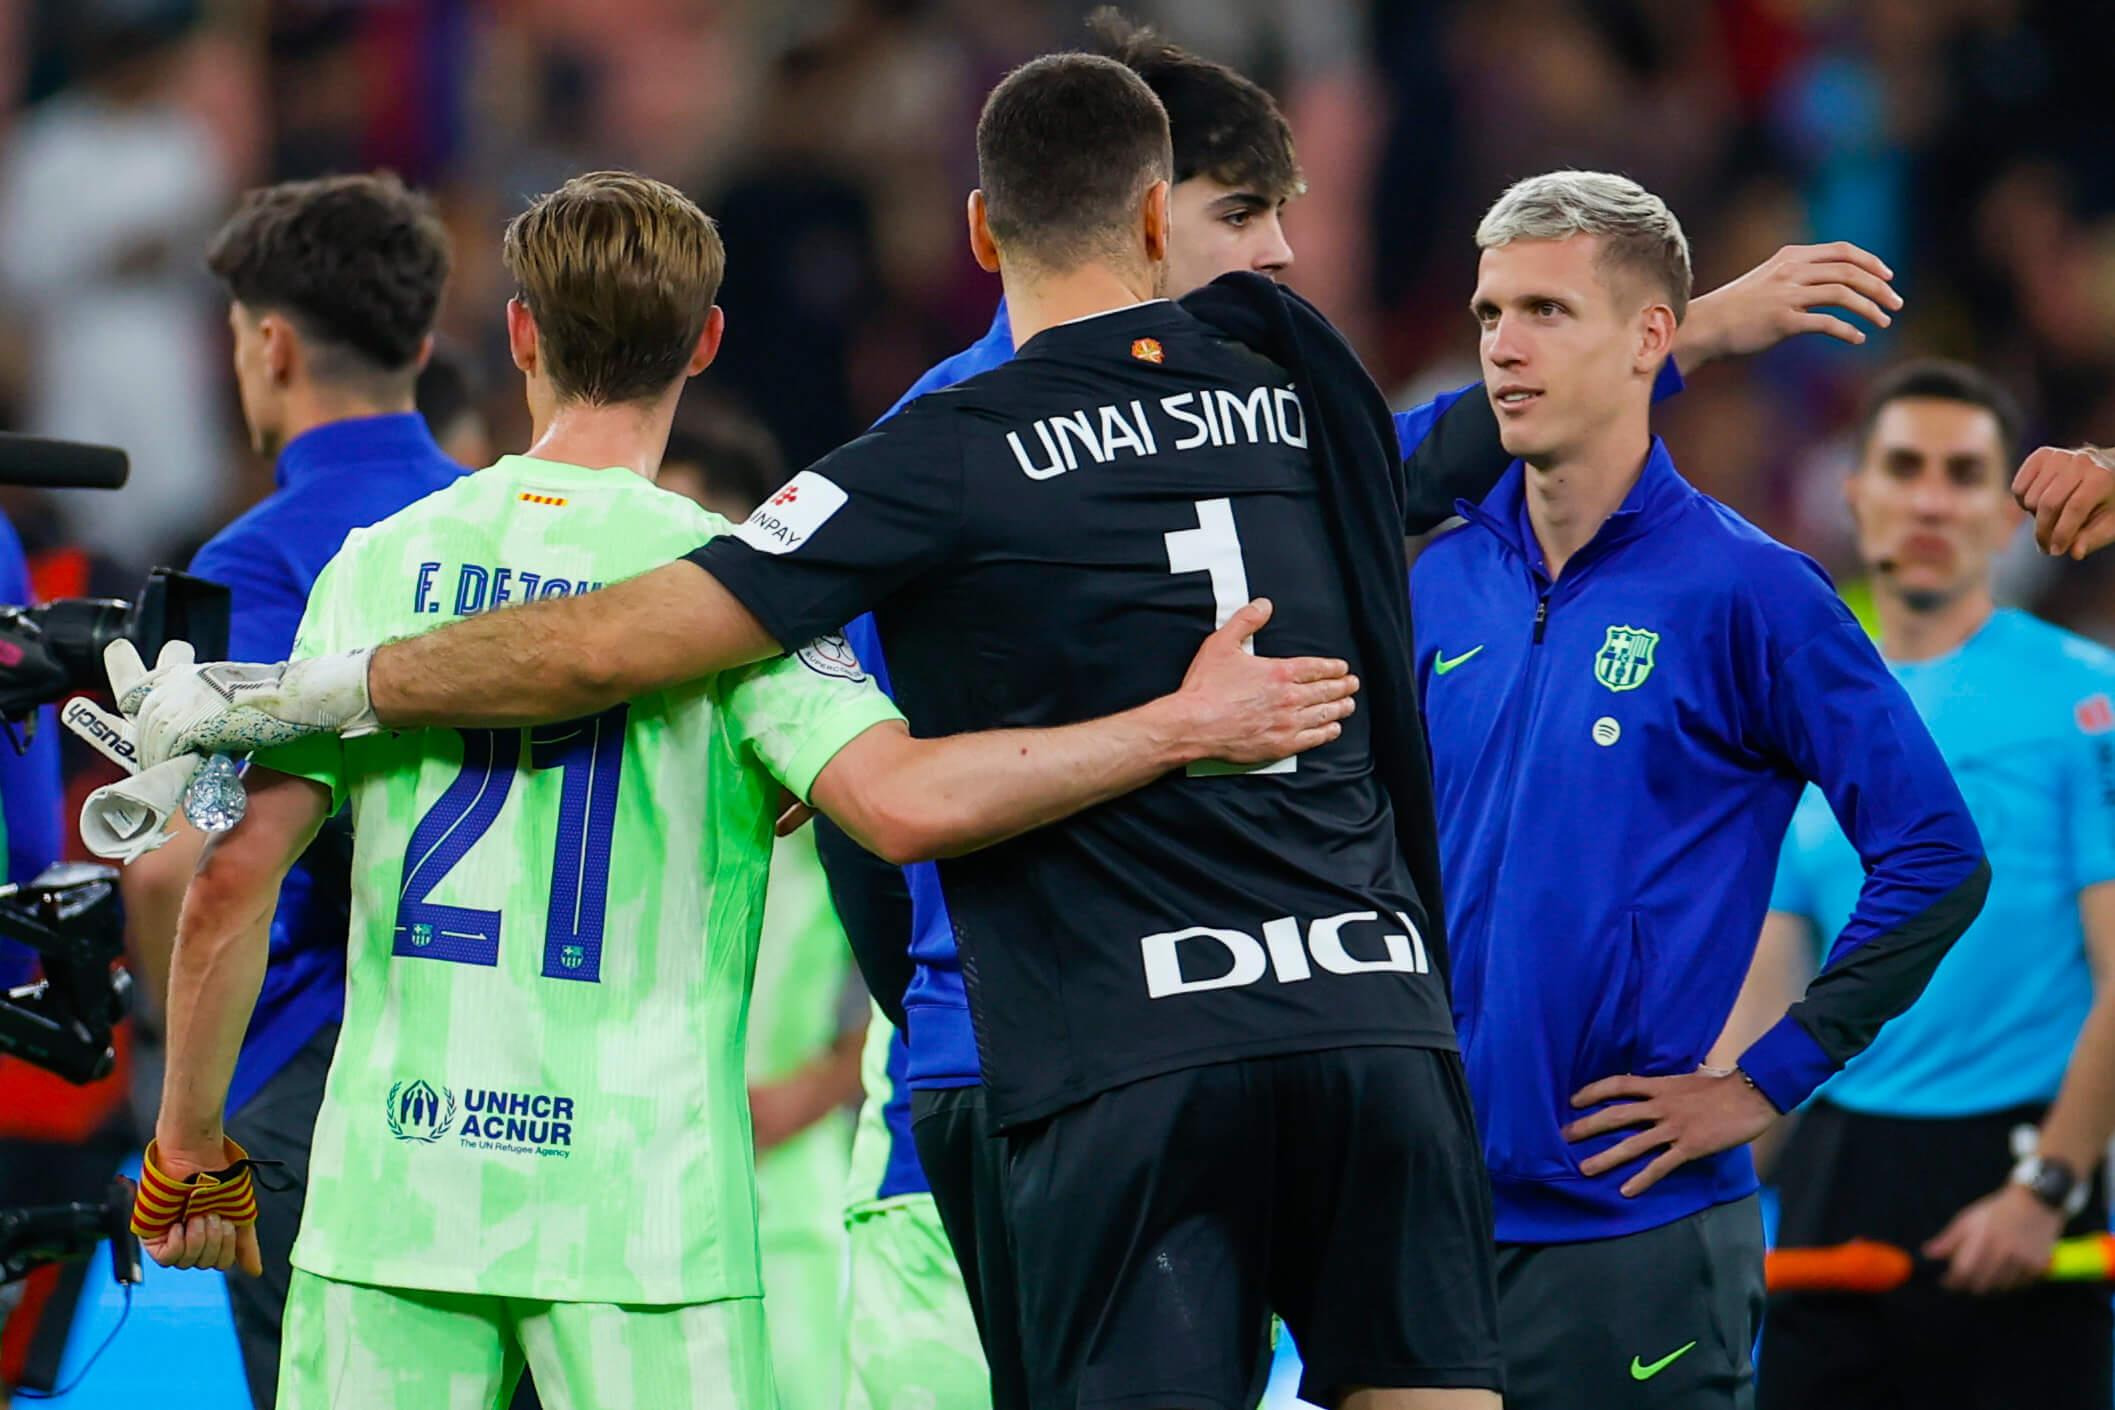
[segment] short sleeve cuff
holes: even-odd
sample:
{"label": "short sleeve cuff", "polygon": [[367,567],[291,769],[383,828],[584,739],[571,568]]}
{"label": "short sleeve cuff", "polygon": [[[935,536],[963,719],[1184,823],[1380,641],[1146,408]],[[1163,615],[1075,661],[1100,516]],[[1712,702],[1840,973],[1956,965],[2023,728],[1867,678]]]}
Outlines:
{"label": "short sleeve cuff", "polygon": [[1743,1053],[1738,1064],[1767,1099],[1782,1113],[1792,1112],[1838,1068],[1814,1037],[1789,1013]]}
{"label": "short sleeve cuff", "polygon": [[903,716],[887,697],[874,690],[862,690],[816,725],[784,765],[773,770],[783,784],[804,803],[812,803],[812,789],[817,778],[833,757],[858,736],[879,724],[903,720]]}
{"label": "short sleeve cuff", "polygon": [[324,733],[307,737],[272,749],[260,751],[251,757],[257,765],[285,774],[310,780],[329,789],[332,797],[331,809],[334,814],[346,802],[344,741],[336,734]]}

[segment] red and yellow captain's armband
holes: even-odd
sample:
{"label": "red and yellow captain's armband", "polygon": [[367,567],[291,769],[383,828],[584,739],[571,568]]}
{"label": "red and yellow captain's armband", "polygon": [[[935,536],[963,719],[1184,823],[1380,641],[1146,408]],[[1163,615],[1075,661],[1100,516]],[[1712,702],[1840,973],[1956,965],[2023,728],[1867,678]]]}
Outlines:
{"label": "red and yellow captain's armband", "polygon": [[131,1222],[132,1233],[144,1239],[159,1238],[171,1228],[196,1216],[217,1215],[237,1225],[255,1224],[258,1214],[252,1171],[255,1165],[237,1142],[223,1138],[230,1164],[220,1171],[200,1172],[181,1179],[168,1174],[160,1167],[158,1142],[150,1141],[146,1150]]}

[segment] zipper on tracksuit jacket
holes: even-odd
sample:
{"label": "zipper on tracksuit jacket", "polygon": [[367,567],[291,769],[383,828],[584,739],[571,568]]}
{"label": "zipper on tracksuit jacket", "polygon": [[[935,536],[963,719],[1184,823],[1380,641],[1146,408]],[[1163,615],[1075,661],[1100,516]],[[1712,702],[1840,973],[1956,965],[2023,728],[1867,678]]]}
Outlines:
{"label": "zipper on tracksuit jacket", "polygon": [[[1540,647],[1544,642],[1554,584],[1544,580],[1531,569],[1540,589],[1533,621],[1531,647],[1524,674],[1529,684],[1521,719],[1509,750],[1505,786],[1506,812],[1510,815],[1516,793],[1520,762],[1532,729],[1542,683]],[[1495,904],[1492,898],[1503,882],[1507,851],[1502,850],[1492,871],[1489,891],[1486,897],[1487,907]],[[1476,1000],[1481,1003],[1487,979],[1490,954],[1488,945],[1479,959]],[[1474,1014],[1466,1011],[1464,1016],[1473,1024]]]}
{"label": "zipper on tracksuit jacket", "polygon": [[[1543,678],[1541,647],[1545,641],[1552,600],[1559,582],[1546,577],[1539,568],[1527,567],[1533,584],[1539,588],[1526,673],[1529,685],[1522,714],[1509,754],[1505,786],[1505,836],[1510,839],[1512,815],[1517,806],[1517,789],[1520,764],[1533,729]],[[1575,554],[1565,566],[1564,584],[1573,584],[1588,566],[1605,558],[1612,547],[1597,536]],[[1495,910],[1495,894],[1503,883],[1510,847],[1502,849],[1492,872],[1485,905]],[[1482,1002],[1491,957],[1488,944],[1480,958],[1476,995],[1478,1005]],[[1464,1009],[1466,1019],[1473,1026],[1474,1013]]]}

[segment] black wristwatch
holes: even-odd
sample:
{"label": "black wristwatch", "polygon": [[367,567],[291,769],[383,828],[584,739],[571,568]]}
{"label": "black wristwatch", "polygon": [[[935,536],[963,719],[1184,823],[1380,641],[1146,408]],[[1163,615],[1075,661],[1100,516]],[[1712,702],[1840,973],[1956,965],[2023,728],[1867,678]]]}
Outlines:
{"label": "black wristwatch", "polygon": [[2060,1159],[2030,1155],[2018,1161],[2011,1174],[2011,1182],[2023,1186],[2047,1207],[2068,1219],[2076,1216],[2083,1208],[2089,1196],[2089,1187],[2067,1163]]}

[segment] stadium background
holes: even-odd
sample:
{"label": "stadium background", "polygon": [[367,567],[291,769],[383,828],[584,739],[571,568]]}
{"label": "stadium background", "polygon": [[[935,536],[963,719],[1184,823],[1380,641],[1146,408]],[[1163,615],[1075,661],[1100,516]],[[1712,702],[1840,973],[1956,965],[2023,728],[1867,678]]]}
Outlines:
{"label": "stadium background", "polygon": [[[0,428],[121,441],[134,456],[134,486],[118,496],[0,491],[46,595],[128,591],[148,564],[173,563],[271,486],[270,464],[248,452],[229,374],[222,301],[198,261],[205,237],[246,185],[385,165],[436,192],[456,238],[456,269],[441,328],[498,451],[520,447],[527,423],[505,348],[497,231],[524,199],[587,167],[631,166],[681,184],[721,221],[728,248],[728,353],[687,397],[683,420],[747,447],[763,465],[797,466],[857,433],[927,366],[984,331],[997,287],[971,263],[961,232],[976,110],[988,86],[1023,57],[1078,42],[1084,5],[1070,0],[0,0]],[[1136,0],[1127,10],[1272,87],[1294,126],[1310,189],[1287,216],[1296,283],[1339,321],[1403,404],[1475,377],[1470,234],[1477,214],[1511,178],[1564,164],[1624,171],[1666,197],[1686,224],[1701,292],[1794,241],[1848,238],[1888,260],[1908,308],[1862,349],[1811,338],[1699,374],[1657,420],[1691,479],[1842,575],[1852,567],[1838,485],[1860,390],[1887,363],[1915,352],[1962,356],[1996,373],[2025,401],[2034,442],[2115,442],[2115,139],[2102,66],[2115,47],[2115,5],[2002,0]],[[115,1404],[152,1379],[218,1295],[206,1278],[158,1273],[153,1301],[70,1404]],[[2020,544],[2004,567],[2004,595],[2074,629],[2115,642],[2115,558],[2051,565]],[[0,1135],[85,1133],[123,1104],[122,1081],[82,1097],[0,1065]],[[92,1347],[116,1306],[91,1298],[81,1311],[82,1348]],[[152,1093],[151,1035],[129,1077]]]}

